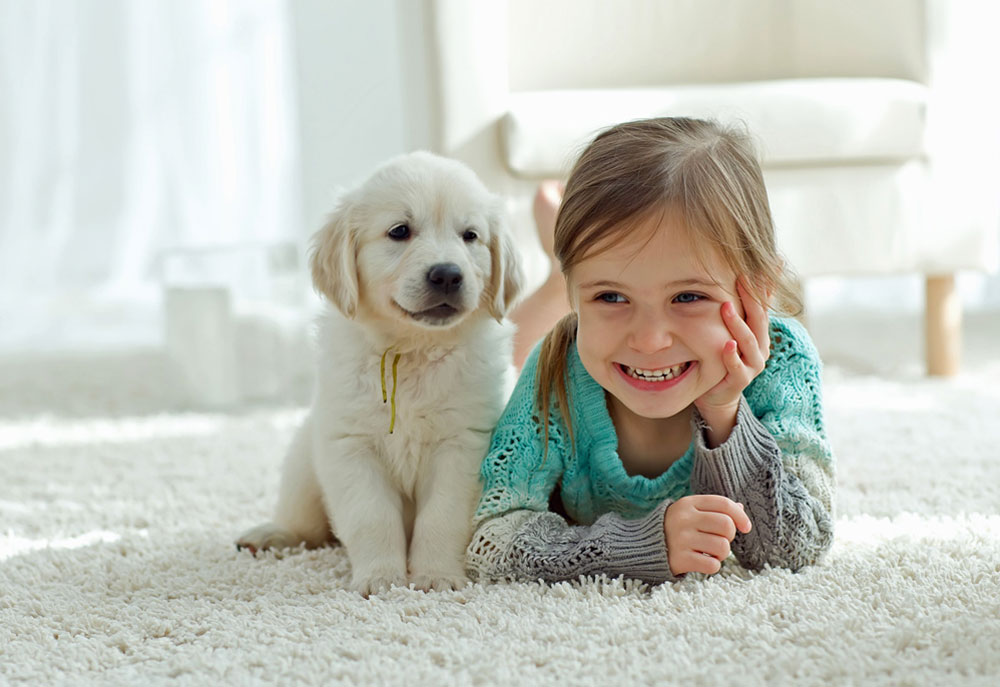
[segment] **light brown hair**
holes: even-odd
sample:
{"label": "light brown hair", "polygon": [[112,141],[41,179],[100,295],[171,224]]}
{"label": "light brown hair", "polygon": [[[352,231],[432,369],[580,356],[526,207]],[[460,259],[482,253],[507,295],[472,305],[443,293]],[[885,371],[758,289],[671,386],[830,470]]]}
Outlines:
{"label": "light brown hair", "polygon": [[[555,254],[567,279],[576,264],[633,232],[654,213],[662,213],[669,209],[679,211],[697,254],[705,264],[712,249],[739,276],[743,276],[752,298],[782,315],[799,315],[802,305],[795,279],[777,250],[771,214],[761,169],[748,132],[712,121],[678,117],[667,117],[627,122],[603,131],[583,151],[570,173],[556,221],[554,241]],[[574,312],[562,319],[543,339],[537,371],[537,398],[547,451],[551,394],[555,393],[557,404],[572,440],[573,432],[567,387],[567,354],[577,332],[577,316]]]}

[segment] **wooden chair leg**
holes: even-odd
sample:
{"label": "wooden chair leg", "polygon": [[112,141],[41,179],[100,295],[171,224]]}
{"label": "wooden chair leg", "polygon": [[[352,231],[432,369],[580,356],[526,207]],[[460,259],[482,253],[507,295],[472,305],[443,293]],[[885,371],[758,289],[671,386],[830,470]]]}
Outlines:
{"label": "wooden chair leg", "polygon": [[932,376],[952,376],[958,372],[960,363],[962,312],[954,274],[930,275],[926,277],[925,306],[925,345],[927,373]]}

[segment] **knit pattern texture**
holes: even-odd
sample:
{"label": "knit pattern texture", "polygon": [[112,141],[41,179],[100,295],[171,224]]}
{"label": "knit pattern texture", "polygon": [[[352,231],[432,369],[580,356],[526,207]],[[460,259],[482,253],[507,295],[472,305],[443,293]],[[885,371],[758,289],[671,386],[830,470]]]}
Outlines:
{"label": "knit pattern texture", "polygon": [[[564,580],[592,574],[624,575],[655,583],[672,580],[663,533],[663,513],[672,502],[688,494],[721,494],[743,504],[754,526],[749,534],[738,534],[731,547],[739,563],[751,570],[769,566],[797,569],[816,562],[832,543],[834,460],[823,422],[820,359],[806,331],[794,319],[770,318],[771,355],[764,369],[745,390],[734,429],[725,444],[710,450],[704,442],[704,420],[694,412],[692,442],[685,454],[655,479],[627,473],[617,454],[618,438],[607,408],[604,389],[585,371],[574,344],[568,353],[568,389],[574,433],[572,441],[552,396],[547,454],[544,450],[544,434],[535,401],[538,348],[532,353],[493,435],[490,448],[480,470],[484,489],[475,514],[476,532],[466,554],[470,573],[479,579]],[[558,504],[569,519],[550,511],[550,499],[558,486]]]}

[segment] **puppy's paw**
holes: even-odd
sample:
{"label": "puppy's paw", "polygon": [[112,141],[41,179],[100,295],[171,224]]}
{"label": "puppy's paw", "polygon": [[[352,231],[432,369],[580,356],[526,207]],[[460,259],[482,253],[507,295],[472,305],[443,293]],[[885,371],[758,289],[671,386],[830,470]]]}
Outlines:
{"label": "puppy's paw", "polygon": [[406,579],[404,575],[387,572],[384,572],[371,575],[361,575],[353,574],[351,588],[367,599],[371,595],[386,591],[393,587],[406,587]]}
{"label": "puppy's paw", "polygon": [[416,574],[411,578],[411,582],[416,589],[427,591],[445,591],[462,589],[468,585],[469,581],[466,575],[461,572],[427,572],[429,573]]}
{"label": "puppy's paw", "polygon": [[248,550],[255,555],[259,550],[290,548],[300,544],[302,540],[289,531],[284,529],[273,523],[269,522],[248,530],[237,538],[236,545],[238,550]]}

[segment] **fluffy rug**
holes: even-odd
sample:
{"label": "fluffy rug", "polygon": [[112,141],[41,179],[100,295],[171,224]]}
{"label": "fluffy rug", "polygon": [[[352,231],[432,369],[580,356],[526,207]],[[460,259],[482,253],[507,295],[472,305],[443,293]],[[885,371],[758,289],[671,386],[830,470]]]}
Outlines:
{"label": "fluffy rug", "polygon": [[[827,357],[826,392],[829,430],[839,460],[836,545],[822,564],[794,575],[781,569],[750,573],[730,564],[718,575],[660,587],[600,578],[560,584],[476,585],[458,592],[428,594],[399,588],[366,601],[344,588],[350,570],[343,550],[333,548],[285,555],[237,553],[231,541],[242,528],[266,517],[273,503],[282,451],[304,409],[299,403],[206,414],[157,409],[157,391],[170,374],[149,355],[116,366],[107,359],[6,362],[0,374],[0,683],[55,684],[484,684],[997,685],[1000,673],[1000,365],[987,355],[969,361],[959,379],[930,381],[899,366],[899,350],[912,348],[917,332],[912,323],[887,338],[866,364],[843,354],[872,329],[856,328],[853,340],[838,326],[816,322],[817,340]],[[884,362],[880,377],[867,373],[879,358]],[[995,351],[996,330],[980,337]]]}

